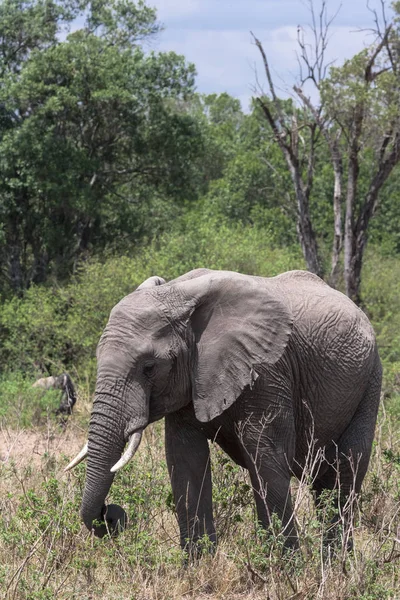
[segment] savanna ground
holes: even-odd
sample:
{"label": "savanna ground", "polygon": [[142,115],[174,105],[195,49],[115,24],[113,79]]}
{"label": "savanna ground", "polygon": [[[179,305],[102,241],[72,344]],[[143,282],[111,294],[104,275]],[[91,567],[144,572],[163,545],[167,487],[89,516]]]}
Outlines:
{"label": "savanna ground", "polygon": [[130,520],[129,527],[117,538],[99,540],[91,536],[79,520],[79,507],[84,483],[85,467],[83,463],[68,475],[62,470],[84,443],[91,400],[84,386],[79,386],[77,409],[64,427],[50,411],[57,405],[57,393],[32,390],[27,382],[17,380],[8,387],[14,409],[3,416],[0,437],[0,587],[4,599],[154,600],[182,598],[235,599],[299,599],[314,598],[342,600],[400,599],[400,400],[394,396],[382,403],[370,467],[360,501],[354,501],[350,508],[355,514],[353,553],[347,551],[344,543],[339,546],[336,557],[330,561],[322,549],[321,521],[330,520],[332,507],[329,501],[318,519],[308,488],[308,473],[302,483],[293,482],[297,524],[300,532],[301,550],[293,557],[282,558],[280,536],[257,531],[253,499],[246,473],[233,464],[216,446],[212,444],[212,456],[216,521],[220,542],[215,557],[206,556],[194,565],[183,567],[164,454],[163,423],[159,422],[146,430],[145,439],[134,461],[116,476],[109,500],[124,505]]}

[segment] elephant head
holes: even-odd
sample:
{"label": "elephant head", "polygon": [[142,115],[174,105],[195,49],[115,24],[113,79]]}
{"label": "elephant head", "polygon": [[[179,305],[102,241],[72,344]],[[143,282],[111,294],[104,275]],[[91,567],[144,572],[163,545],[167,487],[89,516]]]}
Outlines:
{"label": "elephant head", "polygon": [[98,368],[95,397],[89,428],[88,445],[70,466],[88,455],[87,475],[81,511],[85,524],[101,537],[108,530],[104,524],[96,525],[94,521],[107,521],[110,529],[115,528],[117,521],[125,518],[124,512],[114,505],[108,513],[104,503],[116,471],[132,458],[141,441],[142,433],[148,424],[193,402],[196,418],[203,422],[213,419],[225,411],[258,376],[257,369],[273,364],[279,360],[288,342],[292,323],[289,311],[273,290],[256,278],[229,272],[200,271],[161,286],[159,278],[152,278],[114,307],[99,343],[97,352]]}

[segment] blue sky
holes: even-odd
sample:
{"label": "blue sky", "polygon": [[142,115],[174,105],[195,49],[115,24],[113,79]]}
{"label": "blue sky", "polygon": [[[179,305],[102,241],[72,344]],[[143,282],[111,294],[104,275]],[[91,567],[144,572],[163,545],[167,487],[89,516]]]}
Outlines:
{"label": "blue sky", "polygon": [[[246,109],[256,83],[256,71],[259,81],[263,84],[263,74],[257,50],[252,41],[250,30],[262,41],[277,85],[284,94],[285,82],[293,83],[297,72],[296,49],[297,25],[305,27],[310,23],[310,13],[305,0],[148,0],[148,4],[157,7],[159,20],[166,28],[151,44],[154,49],[162,51],[174,50],[195,64],[198,72],[197,87],[199,92],[209,93],[225,91],[241,100],[244,109]],[[373,26],[373,17],[366,5],[368,0],[342,0],[341,8],[332,26],[327,58],[339,64],[363,48],[371,38],[365,30]],[[336,0],[329,0],[329,14],[334,14],[341,4]],[[380,11],[380,0],[370,0],[370,6]],[[316,0],[314,5],[318,8],[320,0]]]}

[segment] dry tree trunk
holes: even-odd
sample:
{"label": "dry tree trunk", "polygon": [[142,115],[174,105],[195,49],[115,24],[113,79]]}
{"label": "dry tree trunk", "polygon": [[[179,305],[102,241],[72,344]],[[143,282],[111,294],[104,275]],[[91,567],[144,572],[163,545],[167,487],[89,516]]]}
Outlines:
{"label": "dry tree trunk", "polygon": [[[380,42],[373,46],[361,77],[361,93],[354,98],[349,110],[343,112],[340,102],[322,102],[316,107],[299,86],[294,86],[294,91],[302,102],[304,118],[302,128],[307,128],[309,135],[299,154],[299,129],[296,108],[292,109],[295,116],[283,111],[281,102],[276,95],[266,55],[260,41],[253,35],[254,41],[261,54],[269,89],[270,99],[262,96],[257,99],[271,128],[275,142],[279,145],[290,172],[296,197],[298,218],[297,227],[299,239],[308,270],[323,276],[316,237],[312,225],[309,203],[314,178],[316,141],[320,135],[324,137],[329,149],[334,178],[333,209],[334,228],[329,283],[336,288],[340,271],[340,256],[344,248],[344,277],[346,294],[357,303],[361,304],[361,272],[368,235],[369,223],[377,208],[379,193],[394,167],[400,160],[400,118],[397,111],[391,118],[386,130],[381,132],[378,163],[367,193],[362,199],[358,193],[359,167],[364,141],[369,131],[371,107],[369,103],[369,94],[382,74],[389,71],[395,74],[399,82],[397,54],[392,52],[391,25],[388,26],[383,12],[384,31],[380,29],[378,17],[375,13],[376,33]],[[329,65],[325,65],[324,56],[329,37],[328,31],[333,19],[328,19],[326,13],[326,0],[322,0],[321,10],[318,19],[315,13],[312,0],[308,0],[312,17],[311,29],[314,36],[314,47],[307,44],[299,27],[298,42],[300,50],[299,64],[302,83],[310,79],[321,93],[321,82],[326,78]],[[343,206],[343,164],[346,157],[348,167],[345,206]],[[305,65],[306,75],[302,78],[302,69]],[[305,158],[308,163],[307,173],[304,168]],[[400,93],[400,83],[394,92]],[[383,67],[381,57],[382,52],[387,52],[383,56]]]}
{"label": "dry tree trunk", "polygon": [[281,109],[280,102],[276,95],[266,55],[261,42],[253,35],[254,41],[261,54],[270,91],[273,110],[276,114],[272,114],[269,102],[260,97],[256,98],[270,126],[275,140],[279,146],[285,159],[290,172],[295,192],[297,207],[297,228],[299,240],[308,270],[323,278],[323,266],[319,255],[318,246],[310,215],[309,200],[313,182],[315,157],[315,139],[316,127],[310,124],[310,149],[307,173],[305,177],[306,181],[302,180],[302,171],[299,156],[298,140],[299,134],[299,127],[296,116],[292,114],[290,126]]}

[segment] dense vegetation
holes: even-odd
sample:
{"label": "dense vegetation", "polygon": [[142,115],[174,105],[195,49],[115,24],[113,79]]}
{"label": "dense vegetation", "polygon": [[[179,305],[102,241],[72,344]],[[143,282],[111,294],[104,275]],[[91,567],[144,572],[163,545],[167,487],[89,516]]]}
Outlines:
{"label": "dense vegetation", "polygon": [[[321,532],[304,480],[295,495],[303,551],[292,564],[282,561],[278,538],[256,532],[251,493],[245,474],[215,448],[213,454],[217,524],[222,543],[211,568],[208,558],[183,572],[163,451],[161,422],[148,430],[147,441],[134,463],[117,477],[112,499],[126,507],[131,519],[131,527],[117,540],[92,540],[81,527],[78,512],[85,468],[80,465],[75,476],[62,477],[60,469],[85,437],[95,380],[95,347],[113,305],[151,274],[169,279],[199,266],[270,276],[289,269],[308,267],[297,195],[288,163],[266,114],[282,114],[282,141],[296,145],[299,175],[303,178],[321,272],[329,279],[336,232],[335,177],[328,138],[318,126],[308,105],[297,106],[290,100],[255,99],[248,112],[229,94],[203,96],[195,92],[195,67],[176,54],[151,52],[148,42],[160,31],[155,12],[139,0],[1,0],[0,9],[0,443],[0,587],[11,598],[46,600],[57,598],[199,598],[269,597],[273,598],[392,599],[399,597],[400,457],[399,437],[400,397],[400,168],[394,164],[382,185],[367,227],[368,247],[363,247],[360,303],[375,325],[384,366],[384,393],[374,454],[361,503],[353,507],[357,514],[354,554],[341,549],[340,560],[327,565],[321,558]],[[317,81],[326,94],[325,112],[333,108],[344,94],[345,124],[337,113],[328,115],[329,134],[340,141],[342,193],[356,180],[354,215],[361,215],[375,169],[398,141],[400,120],[397,54],[392,56],[391,69],[365,90],[361,84],[375,45]],[[76,410],[65,432],[51,413],[58,400],[57,392],[46,393],[30,388],[35,378],[68,370],[80,390]],[[352,115],[363,104],[363,128],[358,137],[357,178],[352,177]],[[23,452],[32,428],[45,440],[46,452],[31,464]],[[346,291],[345,257],[339,251],[334,285]],[[386,38],[389,50],[399,47],[396,18]],[[353,235],[361,225],[354,216]],[[389,139],[384,143],[379,136],[389,131]],[[311,163],[312,185],[306,186]],[[343,220],[347,207],[339,204]],[[312,162],[307,153],[312,141]]]}

